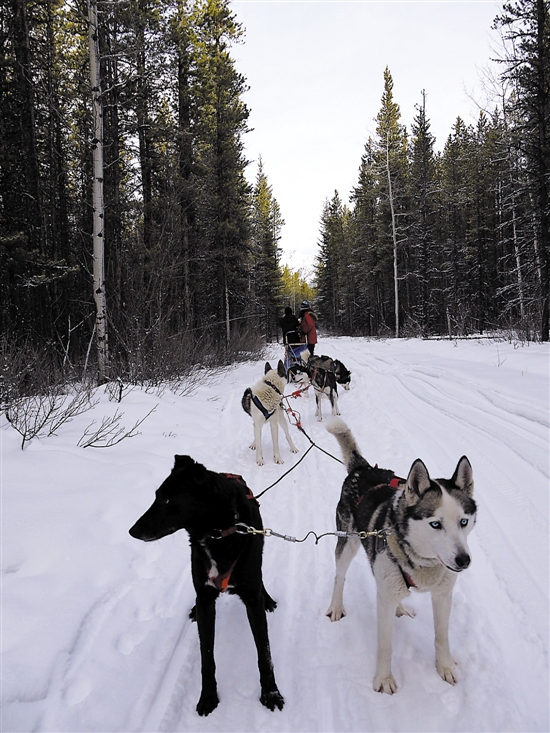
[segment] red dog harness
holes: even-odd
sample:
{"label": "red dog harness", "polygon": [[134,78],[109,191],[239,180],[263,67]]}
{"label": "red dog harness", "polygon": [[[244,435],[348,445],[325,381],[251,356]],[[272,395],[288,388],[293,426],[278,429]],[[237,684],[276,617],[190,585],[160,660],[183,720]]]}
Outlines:
{"label": "red dog harness", "polygon": [[[208,583],[212,585],[220,591],[225,592],[229,586],[230,578],[237,561],[236,559],[227,572],[212,578],[207,568],[208,578]],[[256,502],[259,505],[252,492],[241,475],[225,472],[220,474],[231,480],[236,480],[247,488],[248,492],[246,495],[246,499]],[[212,530],[217,534],[209,534],[210,539],[221,539],[235,534],[238,530],[238,526],[234,525],[224,530]],[[240,516],[237,514],[234,519],[238,522]]]}

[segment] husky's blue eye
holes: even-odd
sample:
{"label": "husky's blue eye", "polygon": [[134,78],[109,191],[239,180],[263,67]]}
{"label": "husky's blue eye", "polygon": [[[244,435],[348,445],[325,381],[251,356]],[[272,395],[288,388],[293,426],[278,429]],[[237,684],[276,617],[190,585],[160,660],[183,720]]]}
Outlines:
{"label": "husky's blue eye", "polygon": [[435,529],[438,529],[436,530],[442,529],[442,523],[439,521],[432,521],[431,523],[430,521],[430,526]]}
{"label": "husky's blue eye", "polygon": [[462,519],[460,523],[461,527],[466,527],[468,525],[469,521],[468,519]]}

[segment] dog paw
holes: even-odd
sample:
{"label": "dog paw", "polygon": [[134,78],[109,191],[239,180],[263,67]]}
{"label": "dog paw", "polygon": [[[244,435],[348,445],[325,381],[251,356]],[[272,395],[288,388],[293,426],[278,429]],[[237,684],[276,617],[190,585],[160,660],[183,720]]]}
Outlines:
{"label": "dog paw", "polygon": [[333,622],[340,620],[347,615],[343,606],[334,607],[330,606],[325,615]]}
{"label": "dog paw", "polygon": [[265,590],[264,593],[264,605],[266,612],[273,612],[277,607],[277,603]]}
{"label": "dog paw", "polygon": [[262,466],[264,465],[264,462],[263,458],[258,458],[256,459],[257,465]]}
{"label": "dog paw", "polygon": [[398,617],[407,616],[413,618],[415,618],[416,614],[413,610],[408,609],[405,607],[400,603],[397,607],[396,612],[396,616]]}
{"label": "dog paw", "polygon": [[437,671],[444,681],[454,686],[458,681],[457,666],[452,660],[450,663],[445,664],[441,664],[436,661],[436,667]]}
{"label": "dog paw", "polygon": [[208,692],[204,692],[202,693],[196,708],[197,712],[200,716],[207,716],[217,707],[219,703],[219,699],[216,690]]}
{"label": "dog paw", "polygon": [[277,464],[284,464],[284,462],[280,456],[278,457],[274,457],[274,462]]}
{"label": "dog paw", "polygon": [[374,678],[373,687],[374,691],[377,692],[384,693],[392,695],[396,692],[398,688],[393,675],[390,674],[384,677],[379,677],[378,675]]}
{"label": "dog paw", "polygon": [[291,453],[296,454],[300,451],[295,447],[293,448],[291,448]]}
{"label": "dog paw", "polygon": [[275,689],[268,692],[263,692],[260,698],[261,703],[265,706],[270,710],[273,711],[277,708],[281,711],[284,705],[284,698],[276,687]]}
{"label": "dog paw", "polygon": [[253,443],[249,445],[249,449],[254,450],[256,450],[256,446],[254,441]]}

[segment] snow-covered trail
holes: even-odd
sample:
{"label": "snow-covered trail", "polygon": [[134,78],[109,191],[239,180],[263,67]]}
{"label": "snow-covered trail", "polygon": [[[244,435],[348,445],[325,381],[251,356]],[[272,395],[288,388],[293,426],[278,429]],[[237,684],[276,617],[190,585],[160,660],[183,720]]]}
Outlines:
{"label": "snow-covered trail", "polygon": [[[240,407],[241,393],[263,373],[263,363],[238,365],[186,397],[132,392],[121,403],[128,426],[158,403],[157,409],[141,427],[142,435],[105,451],[74,447],[91,417],[83,414],[55,437],[31,443],[22,453],[11,428],[2,426],[3,488],[2,495],[3,731],[549,731],[548,706],[548,346],[476,342],[374,341],[344,338],[322,340],[317,352],[339,357],[353,372],[351,391],[340,391],[340,409],[367,458],[405,476],[414,458],[422,457],[433,476],[450,476],[463,453],[473,463],[479,519],[469,541],[474,564],[458,578],[451,621],[451,647],[460,667],[460,682],[453,688],[440,679],[434,667],[432,607],[428,595],[413,594],[407,603],[418,615],[395,620],[394,670],[400,691],[392,697],[372,692],[376,644],[375,584],[362,551],[351,565],[345,589],[346,618],[333,624],[325,616],[332,590],[334,538],[293,544],[274,537],[265,540],[264,581],[279,607],[268,619],[277,683],[286,700],[284,711],[271,712],[261,706],[254,646],[242,604],[234,597],[221,597],[217,605],[216,655],[220,705],[206,720],[194,712],[201,688],[197,630],[187,617],[194,601],[185,532],[146,545],[130,538],[126,530],[151,503],[155,489],[171,469],[174,453],[188,453],[214,470],[240,472],[257,495],[297,461],[280,435],[283,466],[272,464],[269,432],[263,431],[266,466],[258,467],[251,451],[252,423]],[[334,529],[334,512],[345,473],[343,465],[314,449],[299,466],[260,499],[265,527],[297,538]],[[307,432],[316,443],[339,458],[336,442],[314,418],[315,399],[295,400]],[[96,420],[116,407],[105,399],[93,410]],[[291,427],[300,455],[310,446],[306,438]],[[273,346],[273,363],[282,351]]]}

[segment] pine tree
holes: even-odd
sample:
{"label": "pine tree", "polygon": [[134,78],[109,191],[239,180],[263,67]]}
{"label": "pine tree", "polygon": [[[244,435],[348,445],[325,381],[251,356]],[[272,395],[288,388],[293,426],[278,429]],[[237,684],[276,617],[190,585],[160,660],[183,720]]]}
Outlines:
{"label": "pine tree", "polygon": [[264,172],[261,157],[258,164],[257,178],[252,195],[251,243],[252,247],[251,278],[252,279],[251,300],[255,307],[255,313],[261,314],[260,325],[269,342],[275,332],[278,311],[281,305],[281,278],[279,266],[280,252],[278,245],[284,223],[279,206],[273,195],[273,191]]}
{"label": "pine tree", "polygon": [[512,82],[515,93],[514,102],[517,112],[517,144],[525,159],[528,188],[532,203],[531,208],[534,230],[540,289],[540,336],[543,341],[549,341],[549,290],[550,226],[550,15],[547,0],[515,0],[504,4],[502,14],[495,19],[495,25],[503,30],[508,49],[502,61],[504,67],[502,78]]}
{"label": "pine tree", "polygon": [[229,51],[231,45],[238,42],[242,35],[242,28],[229,8],[229,0],[200,0],[196,11],[197,83],[197,103],[202,115],[197,122],[198,167],[201,180],[199,217],[203,241],[197,255],[203,274],[207,276],[203,293],[208,303],[208,313],[214,322],[224,321],[226,340],[230,339],[230,326],[232,314],[242,311],[247,305],[244,296],[247,281],[246,260],[246,247],[249,237],[249,188],[244,176],[245,163],[242,136],[247,130],[248,110],[242,99],[247,87],[243,76],[237,72]]}
{"label": "pine tree", "polygon": [[319,316],[324,325],[331,330],[340,331],[343,326],[343,316],[347,311],[345,304],[347,298],[349,286],[346,276],[348,271],[349,255],[349,239],[347,235],[348,229],[349,210],[343,204],[337,191],[335,191],[333,198],[325,203],[321,219],[319,250],[317,261],[316,281],[317,285],[317,308]]}
{"label": "pine tree", "polygon": [[437,265],[440,258],[436,234],[439,184],[434,149],[435,139],[430,130],[430,123],[426,113],[426,94],[423,90],[421,104],[417,106],[417,114],[412,123],[412,137],[410,149],[410,168],[408,184],[409,189],[408,194],[410,205],[408,256],[407,269],[410,275],[409,283],[408,312],[413,324],[418,324],[421,333],[429,335],[436,323],[438,285],[437,280]]}
{"label": "pine tree", "polygon": [[368,322],[368,332],[379,332],[391,328],[397,336],[399,332],[400,308],[399,303],[400,283],[406,276],[400,261],[406,241],[407,223],[407,180],[408,170],[406,129],[400,122],[400,109],[393,97],[393,79],[387,67],[384,73],[384,87],[380,110],[376,118],[376,137],[367,142],[361,164],[358,185],[351,194],[356,205],[352,220],[352,231],[361,265],[355,265],[355,282],[360,276],[359,269],[363,268],[362,277],[371,281],[357,287],[357,296],[363,302]]}

